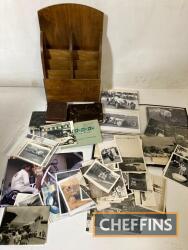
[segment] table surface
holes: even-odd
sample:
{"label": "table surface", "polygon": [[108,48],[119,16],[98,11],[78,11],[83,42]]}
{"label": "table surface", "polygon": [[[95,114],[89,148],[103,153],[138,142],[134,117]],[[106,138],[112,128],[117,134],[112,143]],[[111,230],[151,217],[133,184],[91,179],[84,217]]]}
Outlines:
{"label": "table surface", "polygon": [[[37,248],[47,250],[58,249],[75,250],[73,249],[92,250],[100,249],[103,250],[121,249],[138,250],[157,250],[161,249],[170,250],[187,250],[188,248],[187,240],[188,224],[188,189],[181,185],[169,180],[167,183],[167,211],[178,212],[179,218],[179,232],[177,237],[173,238],[99,238],[93,238],[93,236],[85,231],[86,219],[86,214],[84,213],[76,215],[70,218],[66,218],[63,220],[52,223],[49,226],[48,237],[47,243],[43,246],[37,246]],[[1,159],[0,164],[0,182],[2,178],[6,167],[7,156],[6,155],[19,136],[24,133],[27,129],[32,111],[42,110],[46,110],[46,102],[45,93],[43,88],[32,88],[28,87],[24,88],[14,87],[0,87],[0,155]],[[172,90],[164,89],[143,89],[138,91],[140,92],[140,104],[152,104],[176,106],[188,108],[188,90],[170,89]],[[146,124],[145,113],[143,106],[141,108],[141,131],[143,132]],[[22,249],[36,249],[36,246],[23,246]],[[1,246],[1,250],[9,248],[11,246]],[[20,249],[19,246],[14,246],[14,249]],[[156,173],[159,173],[159,170],[155,169]]]}

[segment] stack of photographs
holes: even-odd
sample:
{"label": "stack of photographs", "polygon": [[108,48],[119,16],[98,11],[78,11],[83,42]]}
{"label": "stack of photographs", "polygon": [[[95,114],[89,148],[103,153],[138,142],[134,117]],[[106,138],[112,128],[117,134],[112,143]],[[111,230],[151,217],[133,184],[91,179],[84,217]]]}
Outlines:
{"label": "stack of photographs", "polygon": [[137,91],[125,90],[105,90],[107,91],[102,91],[101,96],[101,101],[103,105],[103,121],[101,125],[101,129],[103,132],[114,133],[140,133],[139,112],[138,113],[139,105],[139,100],[138,93]]}
{"label": "stack of photographs", "polygon": [[[145,212],[150,211],[165,212],[166,179],[170,179],[188,188],[188,133],[187,114],[184,108],[157,106],[147,106],[148,124],[144,135],[140,135],[139,110],[139,96],[137,91],[123,90],[108,90],[101,93],[101,100],[103,107],[103,122],[99,125],[98,120],[85,120],[79,122],[68,121],[47,125],[41,123],[31,127],[32,131],[20,144],[15,146],[13,153],[9,158],[1,189],[0,210],[0,233],[3,237],[1,244],[42,244],[46,241],[48,220],[54,222],[81,212],[88,212],[87,231],[92,228],[93,215],[94,211],[135,212]],[[164,167],[163,175],[157,177],[151,173],[149,166]],[[35,230],[39,220],[43,225]],[[26,214],[28,218],[23,224],[23,218]],[[10,235],[6,232],[7,225],[10,229]],[[79,121],[79,119],[72,117],[73,121]],[[12,220],[7,220],[9,213]],[[16,229],[19,222],[20,229]]]}

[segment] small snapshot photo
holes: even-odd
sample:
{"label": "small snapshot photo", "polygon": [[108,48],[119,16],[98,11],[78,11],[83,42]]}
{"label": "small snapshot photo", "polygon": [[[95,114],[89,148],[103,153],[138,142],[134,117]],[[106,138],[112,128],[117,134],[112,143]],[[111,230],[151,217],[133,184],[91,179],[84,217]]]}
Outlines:
{"label": "small snapshot photo", "polygon": [[45,161],[47,157],[50,153],[50,147],[49,149],[46,147],[42,147],[35,144],[29,143],[27,143],[23,149],[19,152],[18,157],[29,162],[34,163],[32,164],[42,165],[44,161]]}
{"label": "small snapshot photo", "polygon": [[58,142],[60,146],[72,145],[77,144],[76,136],[75,136],[74,132],[74,128],[72,120],[67,122],[65,122],[48,125],[42,126],[40,127],[41,131],[41,136],[49,139],[54,140]]}
{"label": "small snapshot photo", "polygon": [[138,109],[139,100],[138,99],[138,93],[137,91],[123,90],[107,90],[101,92],[101,102],[104,106],[105,108],[116,109],[123,109],[134,110]]}
{"label": "small snapshot photo", "polygon": [[186,159],[178,155],[174,154],[172,154],[172,156],[168,164],[165,169],[164,175],[165,177],[175,181],[184,186],[188,187],[188,159]]}
{"label": "small snapshot photo", "polygon": [[130,131],[138,132],[140,129],[139,121],[139,117],[137,113],[120,113],[110,112],[109,110],[103,114],[103,121],[101,125],[102,126],[102,130],[106,131],[111,130],[118,132],[124,132],[132,130]]}
{"label": "small snapshot photo", "polygon": [[43,204],[43,202],[40,194],[38,193],[39,194],[31,195],[21,201],[19,201],[17,205],[20,206],[42,206]]}
{"label": "small snapshot photo", "polygon": [[134,190],[147,191],[147,187],[146,174],[144,173],[129,173],[128,177],[129,181],[129,183],[128,188]]}
{"label": "small snapshot photo", "polygon": [[50,212],[53,214],[58,214],[60,212],[59,207],[57,192],[57,186],[55,184],[51,184],[51,185],[44,186],[42,189],[42,193],[43,199],[45,205],[50,206]]}
{"label": "small snapshot photo", "polygon": [[175,149],[174,153],[178,154],[178,155],[183,157],[187,159],[188,159],[188,148],[182,147],[181,145],[177,145],[176,149]]}
{"label": "small snapshot photo", "polygon": [[153,119],[170,125],[173,126],[187,127],[188,126],[188,122],[187,113],[185,108],[167,107],[159,106],[155,106],[149,107],[148,105],[147,110],[148,120]]}
{"label": "small snapshot photo", "polygon": [[37,206],[23,207],[13,206],[11,207],[6,207],[4,213],[0,229],[1,241],[1,245],[38,245],[43,244],[46,242],[48,226],[49,212],[49,207],[45,206]]}
{"label": "small snapshot photo", "polygon": [[78,212],[87,208],[93,205],[94,205],[94,203],[91,198],[88,197],[88,199],[82,199],[81,193],[80,190],[80,184],[82,180],[81,179],[83,178],[81,174],[80,173],[75,175],[74,175],[62,180],[58,182],[58,185],[62,194],[69,212],[71,213]]}
{"label": "small snapshot photo", "polygon": [[122,160],[119,150],[115,141],[113,140],[111,141],[109,141],[101,143],[98,144],[101,156],[101,157],[103,164],[119,163],[123,161]]}
{"label": "small snapshot photo", "polygon": [[120,175],[109,169],[97,161],[95,161],[90,167],[84,175],[84,177],[94,184],[95,185],[104,192],[109,193],[120,177]]}

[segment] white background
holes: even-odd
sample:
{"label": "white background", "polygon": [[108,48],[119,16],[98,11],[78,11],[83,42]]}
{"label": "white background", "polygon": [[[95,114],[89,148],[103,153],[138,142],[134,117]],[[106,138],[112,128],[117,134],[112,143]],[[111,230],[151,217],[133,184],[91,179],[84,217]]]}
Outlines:
{"label": "white background", "polygon": [[64,1],[56,0],[0,0],[0,85],[5,86],[11,85],[34,86],[42,85],[42,70],[40,58],[39,33],[37,10],[52,4],[61,3],[72,2],[84,4],[99,9],[105,13],[104,26],[103,49],[102,74],[102,81],[105,86],[112,86],[112,82],[115,87],[148,88],[187,88],[188,76],[188,33],[187,29],[188,17],[188,0],[73,0]]}

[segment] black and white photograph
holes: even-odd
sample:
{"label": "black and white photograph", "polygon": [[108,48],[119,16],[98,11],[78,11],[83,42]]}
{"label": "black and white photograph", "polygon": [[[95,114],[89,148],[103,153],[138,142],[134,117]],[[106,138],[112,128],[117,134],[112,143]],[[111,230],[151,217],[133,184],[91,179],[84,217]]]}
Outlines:
{"label": "black and white photograph", "polygon": [[148,190],[147,185],[146,174],[144,173],[129,173],[128,178],[129,183],[128,188],[133,190],[137,190],[146,191]]}
{"label": "black and white photograph", "polygon": [[50,149],[45,148],[31,143],[28,143],[18,155],[20,159],[26,160],[34,164],[41,165],[43,165],[43,163],[47,157],[50,153]]}
{"label": "black and white photograph", "polygon": [[30,196],[26,198],[21,201],[20,201],[16,204],[19,206],[42,206],[43,204],[43,203],[40,193],[36,193],[38,194],[30,195]]}
{"label": "black and white photograph", "polygon": [[128,197],[127,189],[126,187],[122,173],[122,171],[121,170],[117,170],[114,172],[121,176],[120,177],[108,195],[109,196],[105,196],[99,199],[98,201],[103,202],[101,201],[105,202],[110,201],[108,202],[113,201],[120,201]]}
{"label": "black and white photograph", "polygon": [[139,119],[139,115],[137,111],[122,111],[124,112],[117,110],[118,111],[110,110],[104,110],[103,118],[103,122],[101,124],[101,128],[102,132],[108,132],[125,133],[129,133],[127,132],[134,133],[140,133],[140,126]]}
{"label": "black and white photograph", "polygon": [[177,145],[177,147],[175,149],[174,153],[175,153],[183,157],[184,158],[188,159],[188,148],[182,147],[181,145]]}
{"label": "black and white photograph", "polygon": [[170,137],[148,136],[142,136],[142,143],[145,161],[147,165],[167,166],[166,165],[171,155],[175,148],[176,144],[175,138],[174,137]]}
{"label": "black and white photograph", "polygon": [[146,106],[147,112],[148,121],[151,119],[157,120],[157,121],[174,126],[187,127],[188,125],[188,120],[187,115],[186,108],[173,107],[157,106],[148,106],[147,108]]}
{"label": "black and white photograph", "polygon": [[138,109],[139,101],[138,95],[138,91],[124,90],[107,90],[101,92],[101,102],[105,108],[114,109],[123,109],[134,110]]}
{"label": "black and white photograph", "polygon": [[57,149],[58,145],[58,143],[52,140],[47,139],[42,137],[37,136],[28,134],[26,138],[23,140],[21,144],[17,146],[17,147],[14,151],[13,155],[16,157],[26,161],[33,164],[43,167],[45,167],[48,163],[53,154]]}
{"label": "black and white photograph", "polygon": [[66,122],[58,123],[49,125],[41,126],[40,129],[41,136],[49,139],[57,141],[59,143],[59,147],[60,146],[74,145],[77,144],[76,136],[75,136],[73,123],[72,121],[68,121]]}
{"label": "black and white photograph", "polygon": [[2,236],[0,239],[0,245],[40,245],[46,243],[48,227],[49,211],[49,206],[39,206],[21,207],[13,206],[11,207],[6,207],[4,213],[2,221],[0,228],[0,235]]}
{"label": "black and white photograph", "polygon": [[188,159],[186,159],[180,156],[173,153],[164,171],[164,175],[165,177],[177,182],[178,183],[184,186],[188,187]]}
{"label": "black and white photograph", "polygon": [[119,150],[115,141],[113,140],[111,141],[103,142],[98,144],[102,161],[103,165],[104,164],[119,163],[123,161],[122,160]]}
{"label": "black and white photograph", "polygon": [[[147,136],[155,136],[164,137],[165,135],[165,134],[167,127],[169,127],[168,125],[164,123],[154,119],[151,119],[149,120],[144,133]],[[170,136],[172,135],[167,135]]]}
{"label": "black and white photograph", "polygon": [[136,205],[142,206],[154,210],[152,211],[160,212],[164,212],[166,207],[165,205],[166,185],[166,181],[164,177],[163,176],[151,175],[152,181],[152,191],[138,191],[134,190],[135,199]]}
{"label": "black and white photograph", "polygon": [[127,172],[146,172],[146,165],[144,159],[143,151],[142,146],[142,142],[139,136],[129,135],[115,135],[114,137],[121,154],[122,158],[122,163],[119,163],[118,165],[120,170]]}
{"label": "black and white photograph", "polygon": [[109,193],[113,187],[120,177],[120,175],[119,175],[113,171],[110,170],[106,167],[97,161],[95,161],[90,167],[84,175],[84,177],[94,184],[99,188],[104,191],[104,192]]}

